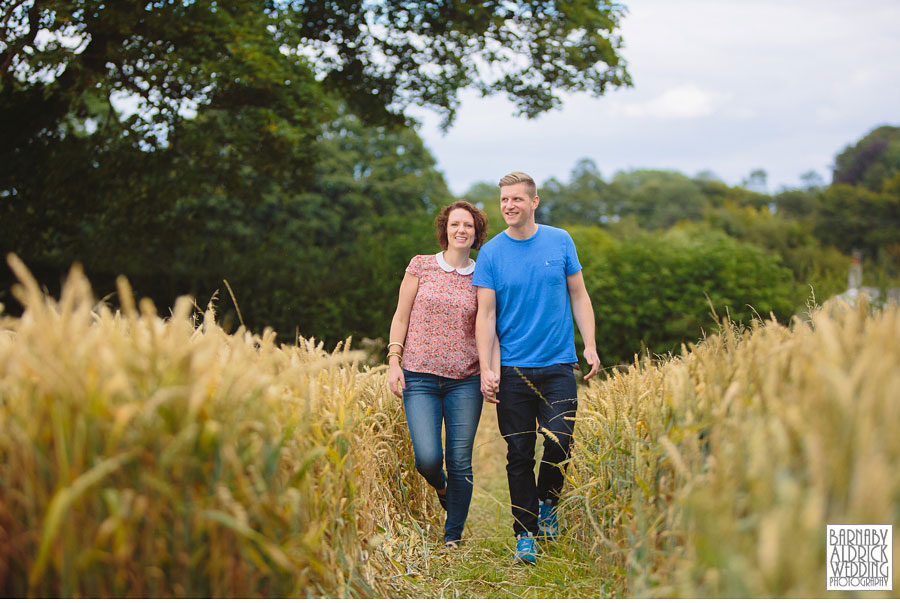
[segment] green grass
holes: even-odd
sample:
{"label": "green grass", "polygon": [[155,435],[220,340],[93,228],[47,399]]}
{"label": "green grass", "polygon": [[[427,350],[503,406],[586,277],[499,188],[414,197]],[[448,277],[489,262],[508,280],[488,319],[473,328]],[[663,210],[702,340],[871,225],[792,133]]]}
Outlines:
{"label": "green grass", "polygon": [[[505,469],[506,448],[497,428],[494,406],[486,406],[482,414],[473,461],[475,489],[462,545],[459,550],[447,550],[435,542],[430,566],[412,576],[422,597],[445,598],[595,598],[617,596],[598,568],[598,559],[586,553],[591,548],[564,535],[558,541],[540,546],[536,566],[515,565],[512,558],[515,544]],[[535,456],[541,455],[540,444]]]}

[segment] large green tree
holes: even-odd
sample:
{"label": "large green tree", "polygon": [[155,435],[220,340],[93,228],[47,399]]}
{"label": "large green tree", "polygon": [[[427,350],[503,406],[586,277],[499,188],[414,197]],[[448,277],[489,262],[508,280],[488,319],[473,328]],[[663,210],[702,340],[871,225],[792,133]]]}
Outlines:
{"label": "large green tree", "polygon": [[[0,4],[0,252],[16,251],[50,283],[75,260],[108,282],[118,272],[133,278],[139,291],[165,303],[186,290],[207,297],[228,276],[246,307],[245,318],[256,328],[268,324],[334,339],[356,332],[368,335],[383,318],[384,309],[359,311],[370,300],[349,294],[362,280],[384,278],[371,270],[371,249],[385,229],[394,234],[429,223],[432,209],[448,198],[446,187],[418,136],[407,125],[406,109],[413,105],[433,108],[451,124],[462,87],[507,94],[528,117],[558,105],[561,91],[604,92],[608,86],[629,85],[617,31],[624,9],[617,3],[433,1],[155,0],[141,3],[80,0],[17,0]],[[401,242],[402,256],[412,245]]]}
{"label": "large green tree", "polygon": [[506,92],[525,115],[533,116],[560,103],[559,91],[588,91],[601,95],[607,88],[631,83],[618,52],[621,42],[616,32],[624,9],[614,2],[467,2],[463,0],[440,0],[427,2],[340,0],[313,2],[294,0],[164,0],[102,3],[91,0],[20,0],[6,3],[0,18],[0,106],[4,115],[4,149],[16,149],[36,135],[55,130],[69,114],[82,109],[88,91],[111,103],[118,94],[136,95],[141,101],[140,127],[163,135],[194,106],[224,103],[223,88],[230,103],[267,105],[286,88],[301,87],[314,73],[320,86],[344,99],[352,111],[368,121],[399,121],[410,105],[433,106],[452,120],[461,88],[473,85],[485,93]]}

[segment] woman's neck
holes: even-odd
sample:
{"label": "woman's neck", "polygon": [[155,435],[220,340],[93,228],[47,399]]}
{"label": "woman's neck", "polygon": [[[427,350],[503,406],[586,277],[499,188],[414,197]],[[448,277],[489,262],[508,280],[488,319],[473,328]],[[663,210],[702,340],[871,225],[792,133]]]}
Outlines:
{"label": "woman's neck", "polygon": [[469,250],[452,249],[448,249],[443,252],[444,261],[449,265],[455,268],[464,268],[470,264]]}

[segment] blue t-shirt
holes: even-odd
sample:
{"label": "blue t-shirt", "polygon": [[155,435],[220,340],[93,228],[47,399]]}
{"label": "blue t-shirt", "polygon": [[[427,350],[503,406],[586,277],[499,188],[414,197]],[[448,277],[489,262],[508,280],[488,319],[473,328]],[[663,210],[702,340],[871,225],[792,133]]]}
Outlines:
{"label": "blue t-shirt", "polygon": [[541,367],[577,361],[574,343],[574,326],[566,278],[582,270],[574,244],[569,234],[562,229],[540,224],[535,235],[526,240],[516,240],[502,232],[485,244],[479,252],[473,279],[473,285],[494,290],[496,298],[497,330],[501,348],[501,362],[502,366]]}

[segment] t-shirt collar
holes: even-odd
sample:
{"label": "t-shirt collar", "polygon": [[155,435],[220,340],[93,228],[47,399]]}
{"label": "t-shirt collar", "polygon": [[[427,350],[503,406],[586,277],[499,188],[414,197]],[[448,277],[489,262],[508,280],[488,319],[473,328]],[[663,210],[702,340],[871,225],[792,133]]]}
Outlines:
{"label": "t-shirt collar", "polygon": [[443,256],[443,250],[434,255],[438,264],[445,272],[455,272],[465,276],[473,273],[475,268],[475,261],[463,268],[455,268],[446,262]]}

